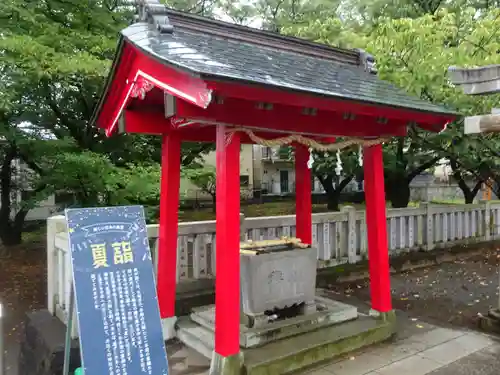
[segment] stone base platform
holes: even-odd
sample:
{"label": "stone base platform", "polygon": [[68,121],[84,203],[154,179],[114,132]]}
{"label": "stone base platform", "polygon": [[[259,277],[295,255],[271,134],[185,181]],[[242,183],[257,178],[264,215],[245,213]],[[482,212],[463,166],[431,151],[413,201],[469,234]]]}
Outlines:
{"label": "stone base platform", "polygon": [[[395,331],[394,321],[373,318],[362,314],[358,319],[296,336],[287,338],[256,348],[242,349],[243,363],[242,374],[251,375],[262,375],[285,374],[305,369],[323,362],[330,361],[335,357],[348,352],[383,341],[391,337]],[[200,326],[185,318],[179,321],[179,338],[188,346],[207,356],[213,349],[213,342],[206,342],[210,337]]]}
{"label": "stone base platform", "polygon": [[[251,348],[261,346],[271,342],[332,325],[355,319],[359,316],[356,307],[321,297],[316,297],[316,312],[266,324],[266,327],[253,328],[249,328],[242,324],[240,326],[240,345],[244,348]],[[215,306],[211,305],[197,308],[195,308],[190,316],[191,320],[207,330],[213,337],[215,328]]]}
{"label": "stone base platform", "polygon": [[[376,318],[358,313],[355,307],[318,297],[318,306],[322,306],[317,313],[307,315],[272,323],[267,328],[252,328],[242,327],[240,339],[243,362],[242,374],[255,375],[285,374],[304,369],[343,354],[387,339],[395,333],[395,320],[393,314],[385,314],[380,317]],[[214,312],[212,306],[195,309],[190,317],[183,317],[177,321],[177,336],[184,344],[200,353],[208,359],[212,358],[214,350]]]}

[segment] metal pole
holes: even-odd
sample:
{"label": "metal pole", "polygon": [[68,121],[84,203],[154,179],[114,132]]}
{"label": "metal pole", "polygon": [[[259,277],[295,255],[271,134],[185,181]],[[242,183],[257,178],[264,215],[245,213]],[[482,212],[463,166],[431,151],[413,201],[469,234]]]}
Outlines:
{"label": "metal pole", "polygon": [[64,359],[63,370],[62,375],[70,375],[70,362],[71,344],[72,340],[71,335],[73,326],[74,304],[74,292],[73,283],[71,283],[70,288],[70,299],[69,304],[67,325],[65,338]]}
{"label": "metal pole", "polygon": [[3,321],[4,319],[4,315],[3,306],[1,302],[0,303],[0,375],[4,375],[5,373],[4,348],[4,325]]}

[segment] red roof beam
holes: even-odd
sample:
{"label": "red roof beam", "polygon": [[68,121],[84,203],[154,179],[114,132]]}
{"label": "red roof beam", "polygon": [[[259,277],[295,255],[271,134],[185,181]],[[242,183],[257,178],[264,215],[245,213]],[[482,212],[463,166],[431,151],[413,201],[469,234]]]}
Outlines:
{"label": "red roof beam", "polygon": [[[134,133],[154,135],[163,135],[176,130],[180,135],[182,140],[188,142],[215,142],[215,127],[218,125],[211,125],[195,123],[191,123],[186,126],[180,126],[172,124],[180,120],[176,118],[165,118],[161,112],[144,112],[125,110],[123,119],[124,131],[128,133]],[[270,140],[282,137],[286,135],[269,132],[255,131],[254,134],[261,138]],[[321,143],[334,143],[336,138],[330,137],[309,137]],[[256,143],[246,134],[241,131],[240,135],[242,143],[249,144]]]}
{"label": "red roof beam", "polygon": [[255,85],[248,84],[244,85],[235,83],[220,81],[207,81],[207,86],[214,91],[214,95],[218,95],[262,102],[287,104],[304,108],[315,108],[318,110],[326,110],[367,116],[402,120],[408,122],[426,123],[432,125],[431,128],[437,131],[443,130],[446,124],[454,120],[457,116],[439,114],[389,106],[374,105],[357,101],[352,101],[341,99],[328,98],[320,95],[314,95],[297,92],[293,92],[276,89],[270,89]]}
{"label": "red roof beam", "polygon": [[203,122],[229,124],[251,128],[262,131],[274,131],[285,133],[307,133],[322,136],[356,136],[360,137],[387,136],[403,136],[407,134],[406,121],[390,120],[353,114],[320,110],[311,113],[300,107],[277,104],[268,104],[230,98],[226,98],[223,102],[214,101],[206,110],[180,100],[176,101],[176,116],[188,120]]}

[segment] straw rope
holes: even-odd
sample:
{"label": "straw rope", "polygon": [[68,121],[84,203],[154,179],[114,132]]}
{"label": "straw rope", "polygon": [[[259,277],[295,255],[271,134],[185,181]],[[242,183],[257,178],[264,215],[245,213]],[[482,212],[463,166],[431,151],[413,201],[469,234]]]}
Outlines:
{"label": "straw rope", "polygon": [[356,145],[363,147],[367,147],[383,143],[389,140],[389,138],[379,138],[366,140],[361,138],[351,138],[338,142],[327,144],[320,143],[313,139],[305,137],[304,136],[295,134],[270,140],[259,137],[252,131],[246,128],[236,127],[228,131],[227,143],[230,143],[233,134],[240,132],[247,134],[254,143],[265,146],[270,147],[280,146],[290,144],[294,142],[307,146],[311,149],[322,152],[337,151]]}

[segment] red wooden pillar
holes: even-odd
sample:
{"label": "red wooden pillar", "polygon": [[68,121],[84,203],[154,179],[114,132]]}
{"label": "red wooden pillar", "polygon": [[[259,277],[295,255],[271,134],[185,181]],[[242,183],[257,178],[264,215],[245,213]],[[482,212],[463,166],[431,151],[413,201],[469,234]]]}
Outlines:
{"label": "red wooden pillar", "polygon": [[312,190],[311,171],[307,165],[310,153],[307,147],[301,144],[297,144],[295,147],[295,182],[296,204],[296,237],[301,239],[303,243],[312,244]]}
{"label": "red wooden pillar", "polygon": [[392,310],[388,248],[387,236],[386,209],[382,146],[381,144],[364,148],[364,173],[366,208],[366,214],[368,245],[369,268],[372,309],[378,312],[387,312]]}
{"label": "red wooden pillar", "polygon": [[215,353],[223,357],[228,357],[238,354],[240,350],[239,339],[240,311],[240,256],[239,252],[240,236],[240,136],[236,133],[230,134],[226,133],[227,127],[223,125],[217,125],[216,136],[216,283],[215,287],[216,291],[215,344]]}
{"label": "red wooden pillar", "polygon": [[178,213],[179,199],[180,177],[181,145],[181,141],[179,135],[175,133],[171,133],[168,135],[164,135],[162,141],[162,155],[160,193],[160,219],[159,236],[157,282],[157,291],[161,318],[167,318],[175,316],[176,280],[177,262]]}

